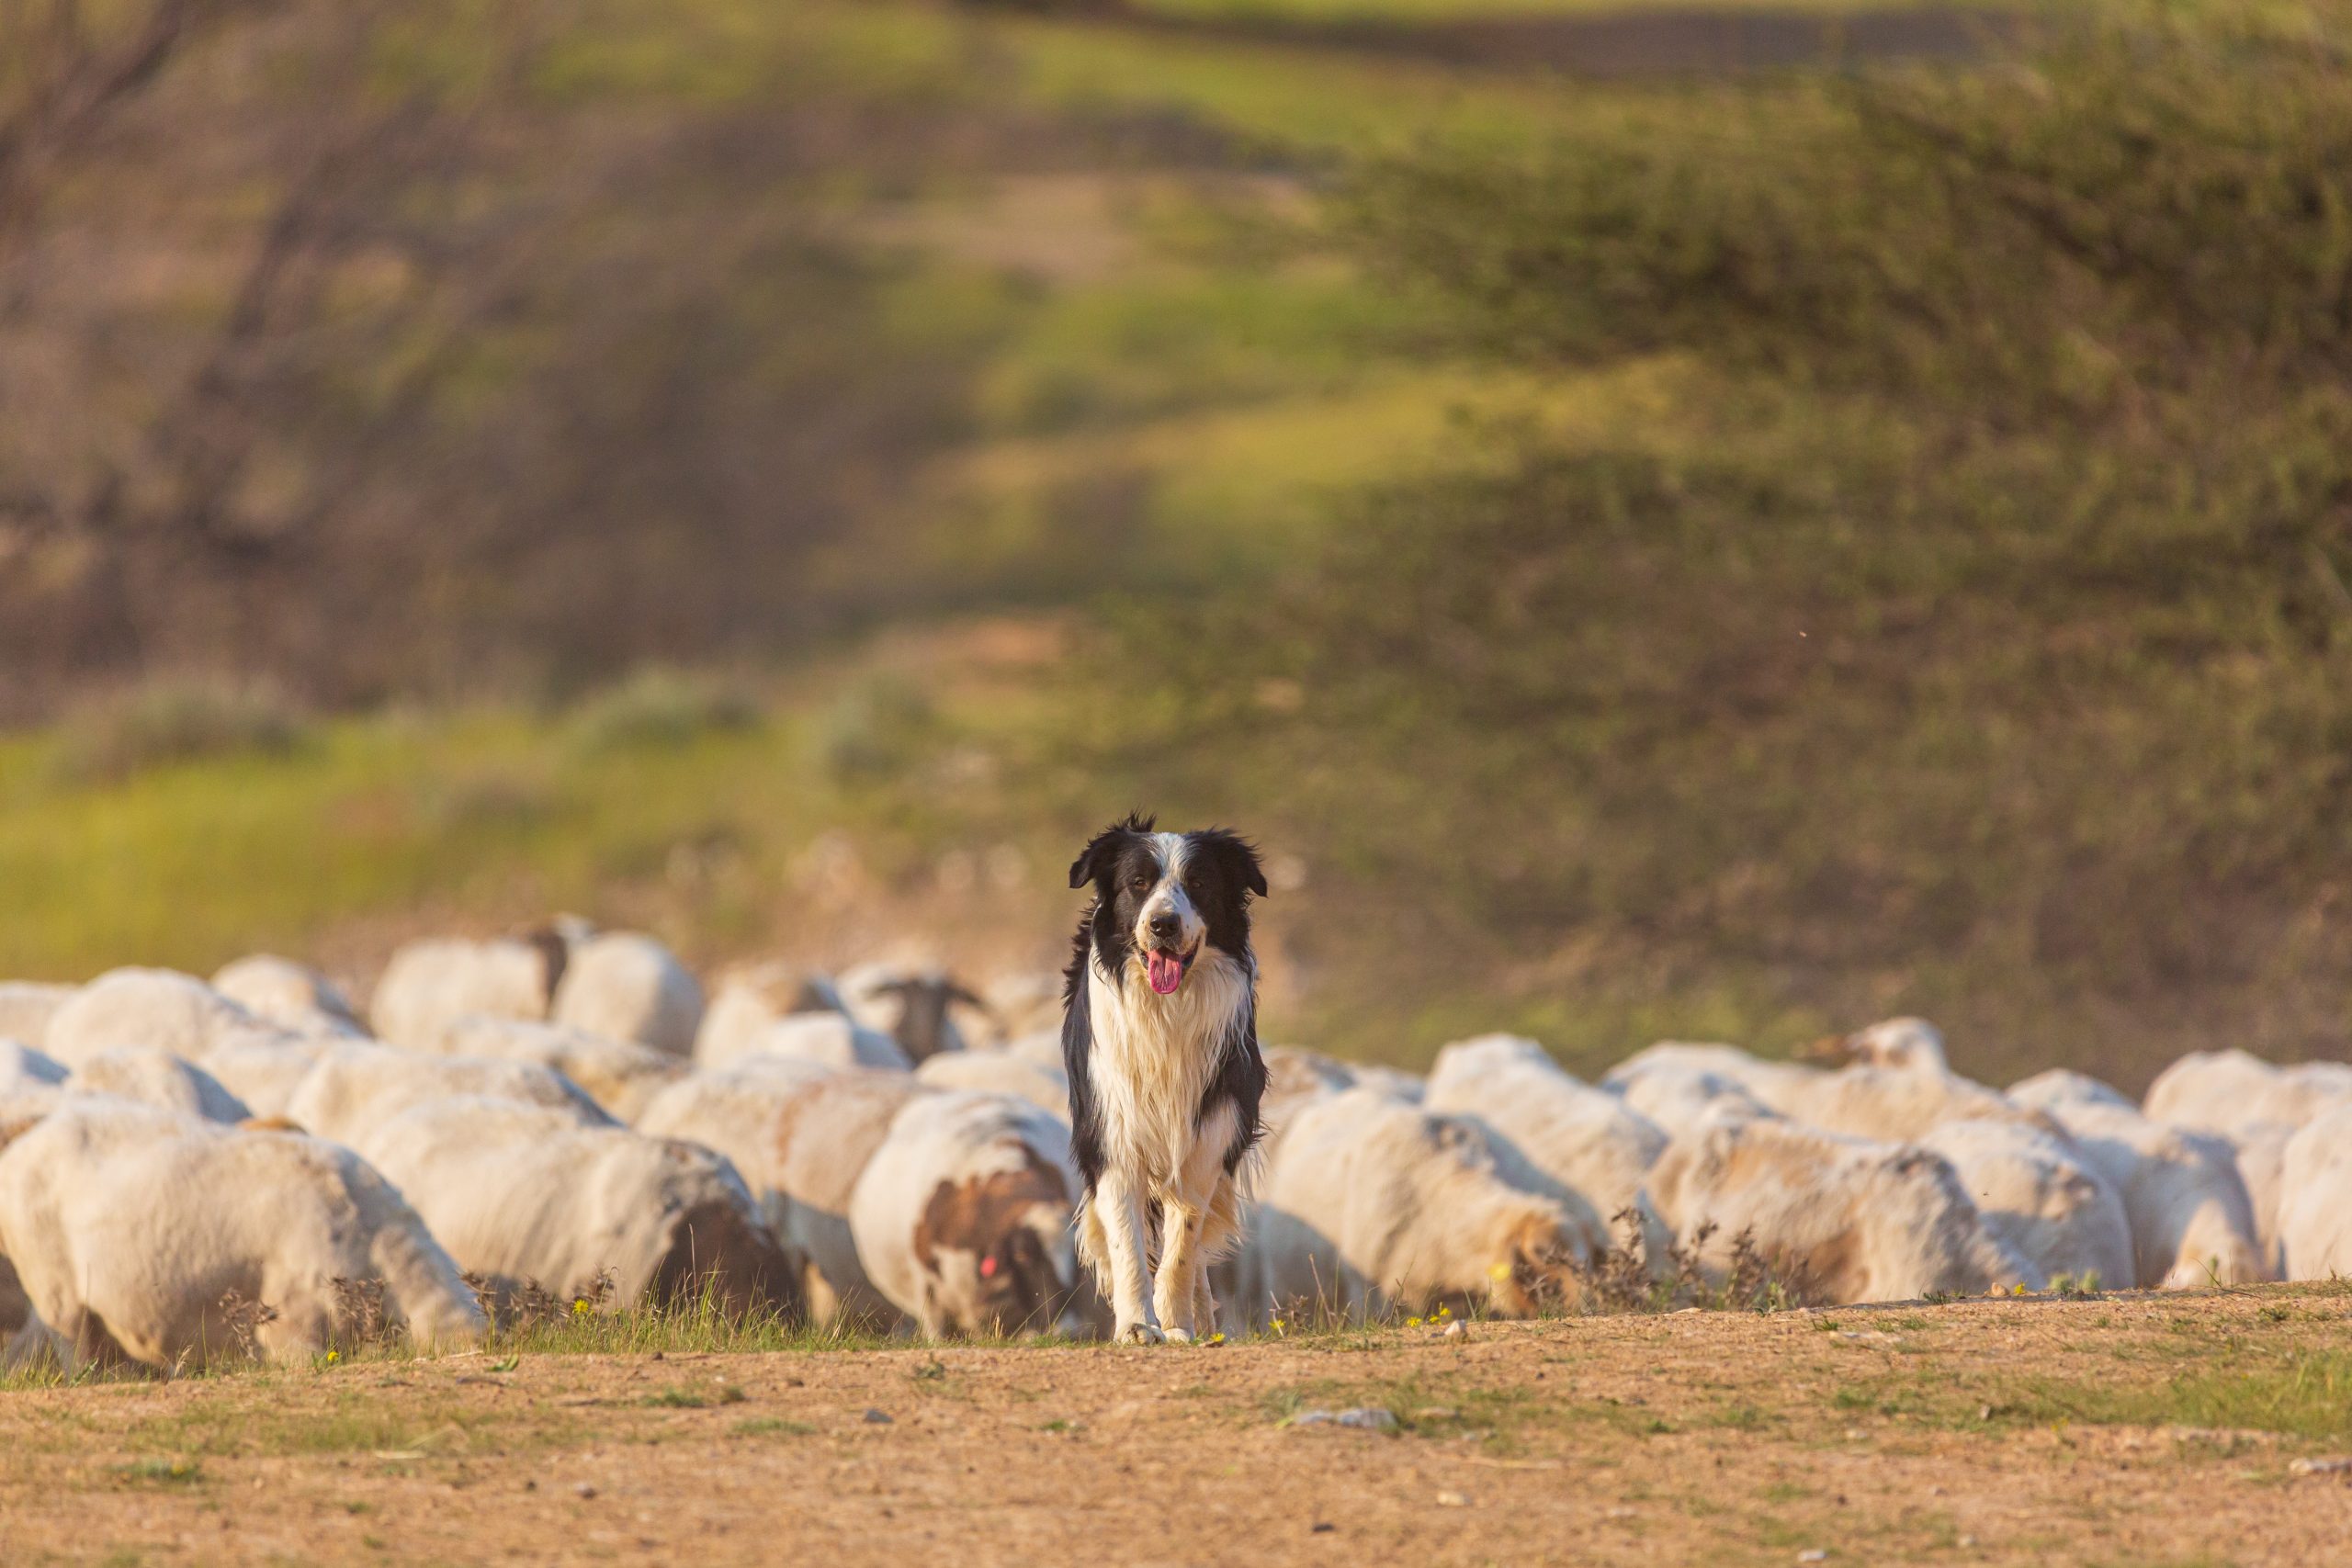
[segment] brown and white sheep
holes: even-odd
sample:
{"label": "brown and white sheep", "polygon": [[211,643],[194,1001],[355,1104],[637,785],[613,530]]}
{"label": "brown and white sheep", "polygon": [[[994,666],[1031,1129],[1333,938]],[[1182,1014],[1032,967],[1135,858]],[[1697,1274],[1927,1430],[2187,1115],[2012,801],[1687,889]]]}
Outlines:
{"label": "brown and white sheep", "polygon": [[853,1238],[868,1280],[929,1337],[952,1333],[1077,1332],[1083,1320],[1075,1307],[1080,1290],[1071,1226],[1079,1189],[1066,1123],[1025,1100],[1003,1095],[956,1091],[917,1095],[905,1103],[857,1180],[848,1210]]}

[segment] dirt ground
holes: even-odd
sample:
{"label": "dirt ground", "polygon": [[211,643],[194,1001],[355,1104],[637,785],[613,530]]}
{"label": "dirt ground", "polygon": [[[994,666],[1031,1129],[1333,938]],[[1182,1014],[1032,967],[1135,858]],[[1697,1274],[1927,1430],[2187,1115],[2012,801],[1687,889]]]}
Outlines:
{"label": "dirt ground", "polygon": [[[2290,1288],[2208,1297],[1997,1302],[1761,1316],[1714,1314],[1475,1325],[1453,1339],[1418,1326],[1202,1348],[994,1347],[757,1356],[460,1358],[0,1393],[0,1562],[489,1562],[1324,1563],[1432,1562],[2319,1562],[2352,1540],[2352,1482],[2324,1461],[2352,1448],[2344,1372],[2352,1290]],[[1401,1427],[1387,1434],[1299,1421],[1303,1411],[1384,1407]]]}

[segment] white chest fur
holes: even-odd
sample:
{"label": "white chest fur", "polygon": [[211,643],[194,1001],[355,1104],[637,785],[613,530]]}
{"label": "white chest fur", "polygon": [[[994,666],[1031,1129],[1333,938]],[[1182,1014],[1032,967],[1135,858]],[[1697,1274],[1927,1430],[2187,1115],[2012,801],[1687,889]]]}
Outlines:
{"label": "white chest fur", "polygon": [[1177,992],[1163,997],[1151,991],[1137,967],[1117,980],[1104,974],[1098,960],[1089,966],[1089,1009],[1094,1046],[1090,1076],[1100,1118],[1104,1159],[1135,1174],[1149,1188],[1173,1183],[1192,1145],[1202,1098],[1216,1071],[1227,1042],[1246,1020],[1251,976],[1240,963],[1220,951],[1205,952]]}

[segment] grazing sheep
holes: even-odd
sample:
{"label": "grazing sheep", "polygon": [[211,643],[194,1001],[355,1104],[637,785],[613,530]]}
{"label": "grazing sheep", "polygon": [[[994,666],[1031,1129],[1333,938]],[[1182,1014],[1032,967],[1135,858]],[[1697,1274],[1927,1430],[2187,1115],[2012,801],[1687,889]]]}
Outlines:
{"label": "grazing sheep", "polygon": [[916,1067],[915,1077],[927,1087],[1011,1095],[1034,1104],[1066,1122],[1069,1120],[1067,1072],[1059,1067],[1048,1067],[1001,1049],[945,1053],[930,1058]]}
{"label": "grazing sheep", "polygon": [[720,1069],[749,1050],[752,1038],[778,1021],[799,1014],[844,1014],[842,999],[831,981],[821,975],[779,961],[768,961],[725,971],[706,1010],[692,1052],[697,1066]]}
{"label": "grazing sheep", "polygon": [[232,1037],[209,1048],[198,1065],[247,1106],[252,1115],[261,1118],[285,1118],[297,1090],[329,1046],[323,1040],[255,1032]]}
{"label": "grazing sheep", "polygon": [[2198,1131],[2237,1136],[2241,1130],[2265,1122],[2300,1128],[2325,1111],[2352,1100],[2352,1064],[2313,1061],[2282,1068],[2235,1049],[2215,1053],[2192,1053],[2174,1063],[2154,1081],[2143,1104],[2146,1116]]}
{"label": "grazing sheep", "polygon": [[1001,1053],[1029,1061],[1035,1065],[1066,1071],[1066,1062],[1060,1029],[1057,1026],[1054,1030],[1028,1034],[1013,1039],[1001,1047]]}
{"label": "grazing sheep", "polygon": [[1943,1076],[1950,1072],[1942,1034],[1933,1024],[1917,1017],[1903,1017],[1879,1021],[1855,1032],[1821,1043],[1804,1053],[1815,1059],[1840,1065],[1861,1066]]}
{"label": "grazing sheep", "polygon": [[2006,1090],[2007,1097],[2018,1104],[2056,1114],[2059,1107],[2080,1103],[2104,1104],[2136,1110],[2130,1099],[2098,1078],[2067,1069],[2052,1068],[2021,1080]]}
{"label": "grazing sheep", "polygon": [[2321,1112],[2298,1129],[2285,1145],[2281,1165],[2277,1224],[2278,1247],[2287,1280],[2325,1280],[2352,1275],[2352,1103]]}
{"label": "grazing sheep", "polygon": [[1884,1142],[1915,1141],[1943,1123],[1965,1120],[2011,1121],[2046,1128],[2054,1126],[2046,1114],[2014,1104],[1995,1090],[1957,1076],[1933,1070],[1855,1066],[1826,1074],[1805,1084],[1776,1108],[1792,1119],[1827,1131]]}
{"label": "grazing sheep", "polygon": [[161,969],[123,967],[101,976],[69,998],[51,1016],[42,1050],[71,1068],[96,1054],[120,1046],[153,1046],[190,1061],[199,1061],[217,1045],[243,1038],[267,1037],[277,1032],[247,1010],[191,976]]}
{"label": "grazing sheep", "polygon": [[211,987],[269,1023],[307,1038],[365,1038],[367,1032],[344,993],[322,972],[280,957],[259,953],[237,960],[214,974]]}
{"label": "grazing sheep", "polygon": [[2184,1289],[2205,1286],[2217,1279],[2227,1284],[2270,1279],[2251,1204],[2229,1140],[2154,1122],[2132,1107],[2088,1100],[2058,1102],[2051,1111],[2084,1154],[2120,1193],[2131,1225],[2135,1260],[2133,1282],[2145,1289]]}
{"label": "grazing sheep", "polygon": [[89,1095],[107,1095],[217,1122],[232,1123],[245,1121],[253,1114],[250,1109],[209,1073],[157,1047],[129,1046],[98,1053],[85,1059],[63,1083],[68,1091]]}
{"label": "grazing sheep", "polygon": [[591,936],[572,946],[552,998],[551,1021],[586,1033],[646,1046],[678,1058],[691,1057],[706,1006],[701,986],[668,949],[652,938],[637,933],[609,932]]}
{"label": "grazing sheep", "polygon": [[74,1363],[121,1359],[172,1370],[250,1348],[286,1362],[359,1339],[381,1322],[432,1348],[474,1341],[485,1327],[481,1311],[452,1261],[396,1189],[349,1150],[295,1133],[231,1128],[118,1100],[73,1100],[17,1134],[0,1151],[0,1242],[38,1318],[18,1336],[20,1355],[40,1343]]}
{"label": "grazing sheep", "polygon": [[745,1185],[725,1157],[690,1143],[579,1122],[561,1110],[475,1094],[420,1101],[366,1130],[355,1143],[359,1153],[401,1189],[459,1266],[487,1278],[503,1294],[537,1284],[567,1299],[588,1298],[611,1310],[692,1302],[707,1290],[731,1314],[765,1306],[797,1314],[801,1300],[787,1260],[768,1232]]}
{"label": "grazing sheep", "polygon": [[763,1055],[807,1061],[839,1069],[864,1068],[908,1072],[913,1065],[903,1049],[892,1036],[857,1024],[842,1013],[828,1012],[789,1014],[741,1038],[733,1054],[697,1057],[696,1066],[704,1070],[725,1070]]}
{"label": "grazing sheep", "polygon": [[40,1052],[12,1039],[0,1038],[0,1096],[9,1095],[29,1087],[60,1085],[66,1079],[67,1070],[62,1065]]}
{"label": "grazing sheep", "polygon": [[1252,1327],[1298,1303],[1353,1319],[1392,1309],[1422,1314],[1441,1305],[1505,1316],[1530,1316],[1544,1301],[1573,1300],[1581,1289],[1577,1270],[1607,1247],[1597,1226],[1504,1179],[1482,1134],[1464,1120],[1435,1115],[1370,1088],[1354,1088],[1308,1100],[1267,1146],[1259,1198],[1250,1212],[1226,1321]]}
{"label": "grazing sheep", "polygon": [[719,1074],[696,1074],[654,1097],[637,1120],[641,1133],[688,1140],[717,1151],[734,1162],[777,1240],[802,1266],[810,1321],[881,1329],[901,1326],[905,1321],[898,1307],[874,1284],[859,1257],[848,1213],[860,1176],[907,1101],[928,1091],[910,1074],[865,1071],[832,1072],[812,1064],[771,1058]]}
{"label": "grazing sheep", "polygon": [[1800,1292],[1833,1304],[1909,1299],[1934,1293],[1972,1294],[2017,1282],[2038,1288],[2046,1282],[2039,1270],[1993,1236],[1947,1160],[1924,1148],[1842,1136],[1778,1118],[1716,1121],[1670,1143],[1651,1172],[1646,1189],[1662,1220],[1706,1269],[1725,1273],[1743,1235],[1768,1265]]}
{"label": "grazing sheep", "polygon": [[435,1048],[451,1055],[535,1063],[561,1075],[578,1087],[616,1120],[628,1123],[652,1097],[693,1070],[688,1062],[650,1046],[605,1038],[560,1024],[476,1016],[456,1020],[438,1039]]}
{"label": "grazing sheep", "polygon": [[1769,1061],[1729,1044],[1664,1042],[1650,1045],[1611,1068],[1604,1077],[1603,1087],[1622,1091],[1636,1078],[1653,1072],[1705,1073],[1739,1084],[1754,1098],[1782,1115],[1790,1114],[1789,1104],[1809,1085],[1826,1076],[1821,1069],[1787,1062]]}
{"label": "grazing sheep", "polygon": [[363,1134],[421,1102],[467,1095],[496,1097],[548,1108],[582,1127],[611,1126],[613,1122],[581,1089],[559,1073],[533,1062],[429,1055],[368,1043],[354,1043],[325,1048],[291,1096],[283,1115],[314,1134],[356,1146]]}
{"label": "grazing sheep", "polygon": [[935,1055],[967,1049],[967,1040],[949,1011],[954,1007],[985,1010],[983,1000],[940,968],[908,968],[876,962],[853,967],[839,977],[838,992],[848,1012],[861,1026],[892,1036],[914,1066]]}
{"label": "grazing sheep", "polygon": [[391,1044],[424,1050],[457,1018],[473,1015],[544,1021],[570,958],[571,948],[563,932],[551,928],[522,938],[488,941],[429,940],[408,943],[395,952],[378,982],[369,1006],[377,1037]]}
{"label": "grazing sheep", "polygon": [[2133,1234],[2122,1197],[2115,1185],[2067,1137],[2044,1128],[2010,1121],[1970,1119],[1941,1123],[1916,1141],[1950,1162],[1991,1234],[2051,1280],[2064,1276],[2080,1284],[2094,1278],[2112,1288],[2135,1279]]}
{"label": "grazing sheep", "polygon": [[1738,1081],[1708,1070],[1658,1066],[1635,1074],[1603,1089],[1621,1098],[1626,1105],[1658,1126],[1669,1138],[1682,1135],[1705,1122],[1718,1119],[1779,1115]]}
{"label": "grazing sheep", "polygon": [[872,1285],[930,1337],[951,1333],[1007,1334],[1080,1327],[1073,1304],[1080,1292],[1072,1225],[1079,1187],[1066,1123],[1023,1100],[994,1093],[946,1092],[915,1096],[900,1110],[855,1184],[849,1208],[851,1230],[859,1258]]}
{"label": "grazing sheep", "polygon": [[74,994],[75,987],[24,981],[0,982],[0,1040],[13,1040],[39,1048],[45,1047],[48,1028],[55,1012]]}
{"label": "grazing sheep", "polygon": [[1351,1065],[1354,1076],[1351,1087],[1374,1089],[1392,1099],[1409,1104],[1420,1104],[1426,1096],[1426,1082],[1420,1077],[1402,1069],[1377,1064],[1356,1063]]}
{"label": "grazing sheep", "polygon": [[1580,1224],[1612,1235],[1620,1213],[1632,1214],[1647,1260],[1663,1266],[1667,1235],[1641,1194],[1645,1173],[1667,1145],[1668,1134],[1616,1097],[1591,1088],[1564,1070],[1532,1040],[1498,1033],[1442,1047],[1430,1073],[1424,1107],[1431,1112],[1469,1118],[1489,1138],[1500,1173],[1513,1184],[1548,1198],[1578,1215]]}
{"label": "grazing sheep", "polygon": [[2283,1186],[2285,1152],[2299,1129],[2281,1123],[2265,1122],[2245,1126],[2234,1142],[2236,1165],[2251,1205],[2261,1258],[2269,1278],[2288,1279],[2279,1242],[2278,1224]]}

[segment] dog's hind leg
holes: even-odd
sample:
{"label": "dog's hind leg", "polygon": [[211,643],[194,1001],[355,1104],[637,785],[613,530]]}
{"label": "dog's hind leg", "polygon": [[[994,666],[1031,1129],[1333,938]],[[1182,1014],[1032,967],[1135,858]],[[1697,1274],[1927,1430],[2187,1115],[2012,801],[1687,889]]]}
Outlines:
{"label": "dog's hind leg", "polygon": [[1105,1169],[1088,1201],[1100,1221],[1114,1318],[1114,1342],[1148,1344],[1164,1342],[1165,1337],[1147,1296],[1145,1234],[1139,1196],[1123,1171]]}
{"label": "dog's hind leg", "polygon": [[1179,1190],[1163,1196],[1165,1247],[1155,1285],[1158,1312],[1171,1338],[1190,1341],[1214,1331],[1214,1316],[1202,1309],[1207,1296],[1205,1244],[1214,1239],[1208,1235],[1221,1184],[1227,1180],[1222,1161],[1232,1134],[1233,1112],[1221,1108],[1196,1130],[1195,1140],[1179,1177]]}

